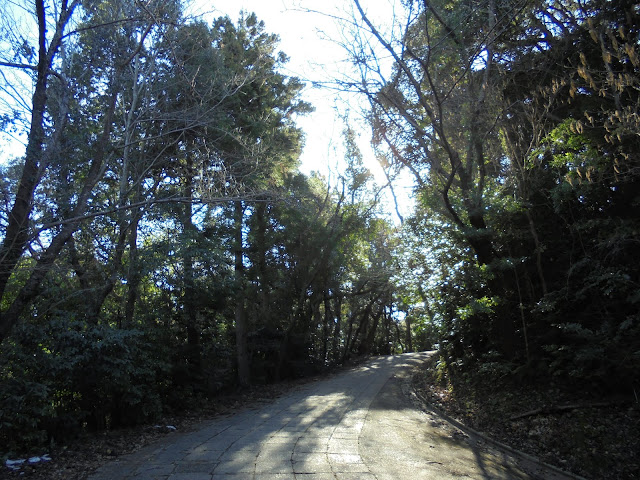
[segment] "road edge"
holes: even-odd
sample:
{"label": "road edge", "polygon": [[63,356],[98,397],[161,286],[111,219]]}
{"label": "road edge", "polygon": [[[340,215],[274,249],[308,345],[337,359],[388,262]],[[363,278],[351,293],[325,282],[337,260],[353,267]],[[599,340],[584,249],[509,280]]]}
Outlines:
{"label": "road edge", "polygon": [[[560,475],[576,480],[588,480],[586,478],[570,472],[565,471],[558,467],[545,462],[534,456],[518,450],[468,426],[455,419],[437,408],[431,405],[429,401],[408,383],[406,393],[411,396],[424,410],[440,417],[445,421],[470,436],[480,439],[496,448],[506,451],[515,456],[539,466],[550,470]],[[531,474],[542,480],[547,480],[535,474]]]}

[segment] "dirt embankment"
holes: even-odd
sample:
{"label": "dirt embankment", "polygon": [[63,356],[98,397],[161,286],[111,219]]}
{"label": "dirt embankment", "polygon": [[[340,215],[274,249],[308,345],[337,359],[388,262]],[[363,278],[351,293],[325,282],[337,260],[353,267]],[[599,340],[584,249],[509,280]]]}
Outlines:
{"label": "dirt embankment", "polygon": [[583,392],[567,392],[551,384],[535,387],[519,385],[505,381],[479,382],[475,385],[464,381],[449,381],[445,384],[437,381],[436,356],[425,369],[415,376],[413,385],[418,394],[435,408],[477,431],[481,432],[498,441],[564,470],[594,480],[640,480],[640,404],[632,397],[605,397]]}

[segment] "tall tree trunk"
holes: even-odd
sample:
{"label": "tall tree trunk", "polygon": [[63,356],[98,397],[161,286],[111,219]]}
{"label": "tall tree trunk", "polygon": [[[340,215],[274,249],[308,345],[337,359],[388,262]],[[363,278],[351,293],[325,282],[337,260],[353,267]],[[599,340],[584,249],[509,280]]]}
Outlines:
{"label": "tall tree trunk", "polygon": [[409,315],[406,315],[405,320],[405,325],[406,329],[405,336],[405,341],[407,348],[406,352],[414,352],[413,342],[412,329],[411,319]]}
{"label": "tall tree trunk", "polygon": [[328,347],[330,339],[330,328],[333,316],[331,310],[331,304],[328,291],[325,291],[324,300],[324,311],[323,324],[322,347],[322,358],[323,366],[327,365],[328,359]]}
{"label": "tall tree trunk", "polygon": [[197,323],[197,313],[195,293],[195,281],[192,246],[194,245],[196,229],[193,223],[193,168],[191,155],[187,153],[186,171],[184,177],[184,185],[183,194],[187,201],[184,205],[182,245],[183,253],[183,273],[184,277],[183,310],[187,334],[187,360],[190,370],[191,380],[197,383],[202,378],[202,365],[200,341],[200,333]]}
{"label": "tall tree trunk", "polygon": [[[44,124],[46,111],[48,82],[53,61],[62,44],[64,31],[79,1],[73,1],[60,11],[55,23],[56,27],[49,45],[47,47],[47,29],[46,6],[44,0],[35,0],[36,17],[38,25],[38,60],[34,93],[32,99],[30,128],[24,163],[13,206],[9,214],[7,227],[0,250],[0,300],[3,296],[9,279],[23,253],[29,237],[28,223],[33,209],[33,195],[47,166],[43,149],[45,140]],[[0,323],[0,340],[7,334],[13,323],[2,319]]]}
{"label": "tall tree trunk", "polygon": [[546,281],[542,264],[542,246],[538,236],[536,227],[533,218],[530,213],[529,209],[525,209],[526,215],[529,225],[531,234],[534,241],[536,257],[536,267],[542,290],[543,297],[548,293]]}
{"label": "tall tree trunk", "polygon": [[[136,132],[136,115],[146,83],[145,76],[140,73],[141,65],[140,55],[136,54],[133,60],[134,73],[131,88],[131,103],[125,121],[125,142],[119,188],[120,206],[124,209],[130,191],[133,191],[133,202],[141,202],[141,185],[142,175],[136,171],[132,158],[133,146],[139,138]],[[140,209],[132,209],[130,213],[131,217],[129,228],[129,261],[127,275],[127,292],[125,308],[125,326],[132,325],[138,293],[138,288],[141,280],[137,246],[138,226],[142,216]],[[133,184],[130,188],[130,177]],[[142,154],[138,150],[138,155]]]}
{"label": "tall tree trunk", "polygon": [[391,316],[386,314],[386,307],[383,307],[382,314],[384,317],[385,340],[385,344],[382,353],[391,354]]}
{"label": "tall tree trunk", "polygon": [[352,311],[349,315],[348,324],[348,329],[346,335],[345,341],[342,354],[341,363],[344,363],[349,357],[351,352],[353,329],[354,323],[357,318],[357,313]]}
{"label": "tall tree trunk", "polygon": [[365,354],[370,354],[373,350],[375,343],[375,338],[378,328],[380,319],[384,311],[384,307],[381,307],[376,313],[373,317],[373,322],[369,330],[368,329],[367,335],[361,346],[360,351]]}
{"label": "tall tree trunk", "polygon": [[[366,334],[374,304],[379,300],[383,293],[380,293],[367,304],[362,314],[362,318],[352,338],[349,347],[345,350],[352,352],[354,351],[358,339],[363,329]],[[379,320],[379,316],[377,315],[374,321]],[[351,322],[350,329],[351,330],[352,323]]]}
{"label": "tall tree trunk", "polygon": [[267,232],[268,226],[267,207],[267,203],[260,203],[256,206],[254,214],[255,222],[252,226],[253,238],[255,239],[255,243],[250,249],[255,257],[251,258],[251,263],[255,265],[256,273],[254,280],[257,286],[257,296],[254,300],[254,306],[251,317],[255,324],[271,325],[271,320],[278,320],[272,318],[271,306],[269,300],[270,283],[268,278],[267,257]]}
{"label": "tall tree trunk", "polygon": [[125,310],[125,327],[130,327],[133,323],[135,307],[138,297],[138,291],[141,280],[141,276],[137,243],[139,216],[136,214],[136,222],[132,224],[129,239],[129,262],[127,278],[127,296]]}
{"label": "tall tree trunk", "polygon": [[234,230],[235,284],[235,322],[238,381],[241,386],[246,386],[250,385],[250,368],[247,338],[248,332],[247,318],[245,305],[244,272],[243,230],[244,220],[244,206],[242,201],[234,201]]}
{"label": "tall tree trunk", "polygon": [[335,327],[333,332],[332,347],[332,362],[337,363],[340,358],[340,339],[341,335],[342,313],[342,296],[337,295],[334,312],[335,320]]}
{"label": "tall tree trunk", "polygon": [[122,261],[126,247],[127,241],[128,224],[122,220],[119,224],[120,230],[114,250],[114,255],[109,265],[107,266],[108,274],[107,278],[102,282],[102,286],[96,289],[95,293],[92,299],[87,319],[90,324],[97,324],[99,321],[100,313],[105,302],[108,297],[113,290],[118,279],[122,266]]}
{"label": "tall tree trunk", "polygon": [[[311,305],[312,313],[310,319],[311,320],[308,324],[310,328],[304,329],[307,330],[306,335],[307,339],[313,335],[310,335],[311,331],[317,332],[318,325],[323,325],[323,333],[324,331],[324,323],[326,316],[322,314],[321,309],[322,299],[319,298],[315,300],[311,300]],[[317,342],[313,341],[311,344],[313,349],[312,355],[318,357],[318,347]]]}

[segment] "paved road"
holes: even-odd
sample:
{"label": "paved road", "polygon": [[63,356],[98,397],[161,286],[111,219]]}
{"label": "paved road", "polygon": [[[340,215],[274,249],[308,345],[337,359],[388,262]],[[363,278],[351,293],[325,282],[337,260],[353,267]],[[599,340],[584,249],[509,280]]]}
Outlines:
{"label": "paved road", "polygon": [[427,353],[377,358],[362,366],[299,388],[267,405],[252,408],[205,423],[199,430],[183,434],[171,434],[160,442],[101,467],[89,480],[335,480],[394,480],[417,479],[529,479],[533,478],[560,479],[564,477],[540,470],[533,477],[524,472],[513,459],[471,439],[436,416],[417,409],[403,392],[412,367],[424,361]]}

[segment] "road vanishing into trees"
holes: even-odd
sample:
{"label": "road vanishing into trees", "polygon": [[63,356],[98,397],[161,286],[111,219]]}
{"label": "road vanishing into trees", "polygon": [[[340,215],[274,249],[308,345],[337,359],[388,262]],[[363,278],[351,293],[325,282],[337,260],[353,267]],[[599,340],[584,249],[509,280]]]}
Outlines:
{"label": "road vanishing into trees", "polygon": [[300,387],[272,402],[209,421],[193,432],[172,434],[136,453],[122,457],[98,469],[90,480],[134,479],[141,480],[327,480],[331,479],[348,480],[459,479],[558,479],[570,478],[492,448],[457,429],[435,414],[422,411],[407,394],[412,370],[428,357],[428,352],[375,358],[364,365]]}

